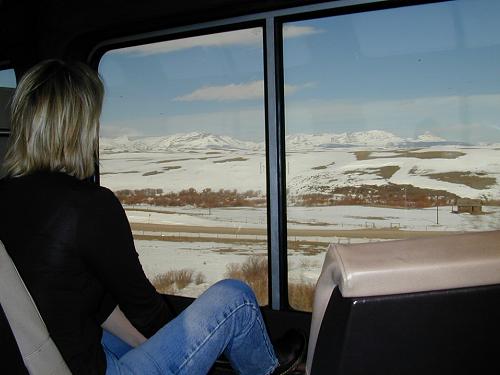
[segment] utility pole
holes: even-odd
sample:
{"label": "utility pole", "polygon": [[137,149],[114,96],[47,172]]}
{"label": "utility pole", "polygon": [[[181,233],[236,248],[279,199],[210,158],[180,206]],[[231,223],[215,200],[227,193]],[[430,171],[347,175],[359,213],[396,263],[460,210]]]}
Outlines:
{"label": "utility pole", "polygon": [[436,195],[436,223],[438,226],[439,222],[439,204],[438,200],[439,196]]}

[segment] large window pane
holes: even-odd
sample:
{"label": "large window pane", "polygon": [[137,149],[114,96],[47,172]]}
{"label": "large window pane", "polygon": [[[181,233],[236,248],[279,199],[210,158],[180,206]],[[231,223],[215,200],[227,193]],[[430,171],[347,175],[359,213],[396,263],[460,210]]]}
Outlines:
{"label": "large window pane", "polygon": [[[469,231],[500,229],[500,22],[500,2],[493,0],[463,0],[354,14],[289,23],[284,26],[284,42],[286,127],[288,247],[290,298],[292,307],[308,310],[327,244],[377,241]],[[302,37],[285,38],[292,31]]]}
{"label": "large window pane", "polygon": [[99,68],[106,85],[106,94],[100,137],[101,184],[113,190],[124,206],[133,230],[136,247],[146,274],[160,292],[196,297],[211,284],[225,277],[244,279],[253,287],[261,304],[267,303],[267,259],[265,143],[262,28],[252,28],[138,46],[110,51],[103,56]]}

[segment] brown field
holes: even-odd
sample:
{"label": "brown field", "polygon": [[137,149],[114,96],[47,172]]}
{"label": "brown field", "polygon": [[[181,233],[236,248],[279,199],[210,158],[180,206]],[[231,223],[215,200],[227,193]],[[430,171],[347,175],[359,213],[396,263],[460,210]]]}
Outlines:
{"label": "brown field", "polygon": [[365,160],[387,158],[405,157],[407,158],[430,159],[455,159],[466,154],[461,152],[455,151],[436,151],[414,152],[419,150],[418,149],[414,149],[412,150],[398,150],[384,151],[390,153],[395,153],[398,155],[378,156],[371,156],[372,151],[357,151],[353,152],[357,160]]}
{"label": "brown field", "polygon": [[124,174],[139,173],[139,171],[125,171],[123,172],[108,172],[100,173],[100,175],[105,175],[120,174]]}
{"label": "brown field", "polygon": [[476,189],[487,189],[496,184],[496,179],[493,177],[483,177],[484,174],[480,173],[464,172],[458,171],[453,172],[428,174],[424,176],[426,176],[440,181],[458,184],[462,184],[470,187]]}
{"label": "brown field", "polygon": [[177,159],[169,159],[158,161],[153,162],[156,164],[170,163],[173,162],[185,161],[192,160],[196,160],[196,158],[181,158]]}
{"label": "brown field", "polygon": [[164,173],[161,171],[155,171],[157,170],[154,171],[146,172],[141,175],[143,176],[147,176],[159,174]]}
{"label": "brown field", "polygon": [[366,168],[355,170],[345,171],[344,174],[353,174],[360,175],[375,174],[385,179],[388,179],[392,177],[400,168],[399,166],[382,166],[384,167],[374,168]]}
{"label": "brown field", "polygon": [[165,171],[179,169],[183,167],[180,166],[168,166],[161,168]]}
{"label": "brown field", "polygon": [[235,157],[237,158],[232,158],[228,159],[220,160],[213,161],[213,163],[223,163],[230,162],[245,161],[249,159],[241,157]]}
{"label": "brown field", "polygon": [[331,162],[331,163],[324,165],[322,165],[315,167],[310,168],[313,170],[322,170],[326,169],[330,166],[335,165],[335,162]]}

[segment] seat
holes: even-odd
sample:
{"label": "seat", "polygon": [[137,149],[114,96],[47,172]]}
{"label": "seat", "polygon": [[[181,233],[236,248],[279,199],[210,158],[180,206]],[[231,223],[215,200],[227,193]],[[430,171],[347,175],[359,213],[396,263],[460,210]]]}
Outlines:
{"label": "seat", "polygon": [[352,245],[330,245],[316,289],[306,369],[308,375],[405,374],[412,375],[449,374],[500,373],[500,362],[497,358],[500,337],[500,230],[427,238]]}
{"label": "seat", "polygon": [[[9,352],[12,356],[8,356],[8,362],[4,362],[1,366],[9,366],[9,372],[1,371],[2,374],[19,374],[28,373],[38,375],[64,375],[71,374],[59,351],[50,337],[47,329],[27,289],[10,257],[0,241],[0,303],[2,311],[0,318],[2,336],[2,356]],[[8,346],[3,345],[4,341]],[[17,348],[12,346],[17,344]]]}

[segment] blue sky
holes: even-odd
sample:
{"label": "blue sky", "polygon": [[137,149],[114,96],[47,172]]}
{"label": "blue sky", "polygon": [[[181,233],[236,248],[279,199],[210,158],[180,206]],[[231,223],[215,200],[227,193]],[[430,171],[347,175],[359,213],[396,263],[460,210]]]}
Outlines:
{"label": "blue sky", "polygon": [[[451,2],[324,18],[286,24],[284,45],[286,109],[286,133],[335,133],[376,129],[389,131],[404,137],[414,137],[427,131],[447,139],[471,142],[500,141],[500,22],[500,0],[461,0]],[[262,30],[257,28],[153,44],[108,52],[101,61],[99,69],[106,83],[107,93],[102,120],[102,136],[114,136],[126,134],[134,136],[160,135],[192,131],[202,131],[233,136],[241,139],[264,140],[263,55]]]}

